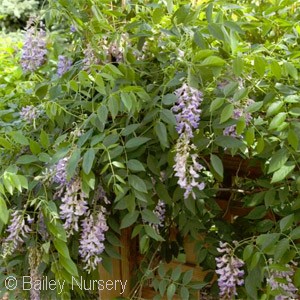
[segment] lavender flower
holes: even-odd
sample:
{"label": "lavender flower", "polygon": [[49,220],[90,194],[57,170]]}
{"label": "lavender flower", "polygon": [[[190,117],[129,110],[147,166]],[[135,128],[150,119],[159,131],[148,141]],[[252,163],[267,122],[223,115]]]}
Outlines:
{"label": "lavender flower", "polygon": [[154,214],[158,217],[159,221],[159,223],[157,224],[152,224],[154,229],[159,232],[159,227],[163,227],[164,226],[165,214],[166,211],[165,204],[163,201],[159,200],[154,210]]}
{"label": "lavender flower", "polygon": [[65,157],[65,158],[59,160],[57,164],[50,170],[53,172],[54,172],[53,180],[54,182],[62,185],[66,185],[67,183],[67,171],[66,169],[69,158]]}
{"label": "lavender flower", "polygon": [[38,117],[39,113],[36,107],[32,105],[27,105],[29,106],[22,107],[20,114],[20,116],[23,120],[27,122],[31,122]]}
{"label": "lavender flower", "polygon": [[73,235],[74,231],[78,231],[78,225],[79,217],[84,215],[88,211],[87,201],[85,200],[86,196],[82,191],[81,181],[80,181],[79,177],[71,182],[66,186],[66,191],[64,195],[61,200],[63,202],[60,206],[60,218],[66,221],[63,225],[67,232],[67,236]]}
{"label": "lavender flower", "polygon": [[[281,271],[273,269],[270,269],[270,275],[267,279],[267,284],[270,286],[271,290],[274,290],[281,293],[275,296],[275,300],[292,299],[298,299],[298,298],[297,294],[298,290],[295,286],[292,281],[295,271],[291,265],[289,264],[284,265],[286,266],[287,270],[285,271]],[[272,263],[272,260],[270,260],[270,263]]]}
{"label": "lavender flower", "polygon": [[181,188],[185,190],[184,197],[185,199],[189,198],[190,193],[194,199],[197,198],[192,188],[198,188],[199,190],[203,190],[205,186],[204,182],[197,182],[200,177],[199,172],[205,169],[201,164],[197,162],[199,156],[195,153],[190,155],[191,151],[197,150],[196,149],[195,145],[191,143],[187,137],[179,138],[176,145],[175,165],[173,167],[175,171],[175,176],[179,177],[178,183]]}
{"label": "lavender flower", "polygon": [[60,77],[70,69],[72,65],[72,61],[66,57],[62,55],[59,55],[58,57],[57,74]]}
{"label": "lavender flower", "polygon": [[228,243],[224,243],[220,242],[220,248],[217,248],[218,252],[223,254],[223,256],[216,258],[217,268],[216,272],[219,276],[218,280],[218,284],[220,291],[220,299],[224,299],[229,300],[233,298],[237,294],[236,287],[244,284],[243,275],[244,277],[244,271],[239,268],[244,267],[244,262],[240,259],[235,256],[233,252]]}
{"label": "lavender flower", "polygon": [[24,241],[22,240],[27,237],[27,233],[31,232],[31,230],[28,225],[25,224],[24,216],[22,211],[15,210],[11,215],[12,219],[11,218],[11,222],[6,231],[9,233],[8,237],[4,240],[3,249],[3,253],[2,255],[4,258],[14,253],[14,251],[18,249]]}
{"label": "lavender flower", "polygon": [[32,72],[38,69],[42,65],[43,65],[46,59],[47,50],[46,47],[46,33],[41,27],[38,31],[31,23],[31,27],[27,26],[27,30],[25,35],[25,39],[22,51],[21,60],[21,64],[24,72]]}
{"label": "lavender flower", "polygon": [[202,93],[196,89],[189,86],[185,84],[174,92],[177,97],[177,105],[173,106],[172,111],[176,113],[176,118],[177,124],[176,129],[181,138],[184,134],[191,138],[193,137],[193,129],[197,128],[199,124],[201,111],[199,107],[203,99],[202,97]]}
{"label": "lavender flower", "polygon": [[82,222],[82,231],[79,249],[79,253],[82,258],[85,265],[84,269],[90,273],[91,271],[96,269],[98,264],[102,261],[101,255],[105,248],[104,244],[105,238],[105,232],[109,229],[106,222],[106,217],[105,215],[106,211],[104,207],[101,207],[101,209],[95,221],[93,214],[89,214]]}

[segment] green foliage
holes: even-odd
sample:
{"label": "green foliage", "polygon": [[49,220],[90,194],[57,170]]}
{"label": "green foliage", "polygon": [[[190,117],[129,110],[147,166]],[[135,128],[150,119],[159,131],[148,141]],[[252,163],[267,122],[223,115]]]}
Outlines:
{"label": "green foliage", "polygon": [[[59,187],[52,179],[51,170],[61,158],[69,157],[66,169],[68,180],[78,175],[82,183],[82,192],[86,195],[89,208],[96,213],[102,205],[108,212],[109,230],[106,234],[105,249],[102,255],[104,268],[111,270],[111,259],[120,257],[116,249],[120,244],[121,229],[132,228],[132,238],[137,238],[144,258],[137,276],[139,289],[150,279],[159,299],[164,296],[171,300],[176,293],[183,299],[192,298],[195,291],[201,289],[216,296],[218,292],[214,278],[207,277],[203,282],[192,282],[192,271],[183,272],[180,267],[170,270],[154,266],[153,262],[169,262],[175,258],[184,263],[183,237],[188,237],[195,241],[195,255],[197,263],[205,270],[214,271],[216,267],[215,257],[220,255],[217,250],[219,241],[239,241],[233,246],[237,256],[245,261],[245,285],[237,290],[240,299],[271,299],[281,292],[270,290],[266,280],[272,270],[283,268],[288,263],[299,262],[299,192],[300,188],[299,155],[299,52],[297,47],[300,33],[298,3],[293,1],[261,1],[260,5],[252,1],[154,1],[150,2],[140,1],[61,1],[52,1],[44,16],[47,29],[47,61],[35,72],[23,74],[19,61],[22,42],[19,36],[1,36],[0,51],[0,228],[1,240],[6,238],[12,212],[17,209],[34,220],[33,229],[17,252],[0,261],[1,273],[27,275],[28,259],[25,250],[36,246],[42,254],[40,272],[52,279],[66,281],[62,295],[44,291],[42,297],[51,299],[96,298],[98,291],[84,293],[78,289],[71,289],[72,275],[76,278],[98,279],[97,271],[87,274],[78,252],[80,232],[69,237],[60,218],[61,196],[57,196]],[[173,92],[185,83],[203,92],[201,120],[192,140],[201,163],[206,167],[201,176],[206,185],[202,191],[195,191],[195,198],[184,199],[183,190],[179,188],[174,170],[177,135],[175,112],[171,109],[178,97]],[[262,165],[259,177],[240,175],[241,164],[234,175],[226,173],[226,159],[229,155]],[[230,195],[228,211],[232,202],[249,209],[248,214],[234,218],[233,225],[223,220],[224,213],[216,200],[222,191]],[[58,58],[61,54],[73,60],[72,67],[59,77],[57,73]],[[38,109],[39,115],[30,121],[23,120],[19,112],[28,105]],[[154,211],[159,199],[166,203],[164,226],[159,226],[160,221]],[[48,238],[43,238],[36,221],[41,213],[44,219]],[[103,187],[108,201],[98,200],[99,187]],[[295,266],[294,284],[299,287],[299,268]],[[0,276],[0,298],[5,288]],[[227,135],[225,131],[231,128],[236,133]],[[231,185],[227,186],[228,176],[232,176]],[[74,33],[70,31],[71,24],[77,29]],[[21,297],[28,298],[28,293],[23,291]],[[87,58],[94,60],[87,66]]]}

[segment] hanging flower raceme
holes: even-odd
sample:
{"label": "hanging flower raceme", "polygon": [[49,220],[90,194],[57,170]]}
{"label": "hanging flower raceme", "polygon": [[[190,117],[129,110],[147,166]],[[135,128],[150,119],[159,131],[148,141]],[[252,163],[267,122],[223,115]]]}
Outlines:
{"label": "hanging flower raceme", "polygon": [[14,253],[20,246],[24,242],[23,238],[27,238],[27,234],[31,232],[30,228],[25,222],[24,216],[22,211],[16,210],[11,214],[12,220],[11,218],[11,222],[6,231],[9,233],[8,237],[4,240],[3,247],[3,251],[2,255],[4,258]]}
{"label": "hanging flower raceme", "polygon": [[82,222],[82,230],[79,249],[79,253],[85,264],[84,269],[88,271],[89,273],[97,268],[97,265],[103,260],[100,256],[103,252],[105,248],[104,244],[105,238],[105,232],[109,229],[106,222],[106,211],[104,207],[102,207],[96,218],[90,213]]}
{"label": "hanging flower raceme", "polygon": [[89,72],[91,68],[93,65],[97,65],[100,61],[99,60],[95,55],[94,51],[91,44],[88,44],[86,48],[84,49],[83,54],[84,52],[83,66],[83,70]]}
{"label": "hanging flower raceme", "polygon": [[58,58],[57,71],[57,75],[60,77],[70,69],[72,65],[72,61],[66,57],[62,55],[59,55]]}
{"label": "hanging flower raceme", "polygon": [[88,210],[87,201],[85,200],[86,196],[82,191],[81,181],[78,177],[69,183],[66,187],[66,190],[61,200],[63,202],[60,206],[60,215],[61,219],[65,220],[63,225],[66,231],[68,236],[72,235],[74,232],[79,230],[78,226],[79,218],[85,214]]}
{"label": "hanging flower raceme", "polygon": [[191,195],[195,200],[196,196],[193,190],[195,188],[203,190],[205,186],[204,182],[199,182],[200,175],[199,174],[204,168],[201,164],[197,162],[198,156],[195,152],[196,148],[191,140],[194,135],[193,130],[199,127],[201,109],[199,108],[202,101],[202,93],[196,89],[195,89],[185,84],[174,92],[177,97],[177,103],[173,106],[172,111],[177,115],[175,115],[177,123],[176,129],[179,134],[179,138],[177,141],[175,148],[176,151],[174,168],[175,174],[178,178],[178,183],[181,188],[185,190],[184,197],[186,200]]}
{"label": "hanging flower raceme", "polygon": [[46,32],[42,28],[38,29],[32,24],[32,20],[30,20],[27,26],[27,31],[26,31],[24,44],[22,50],[21,61],[21,65],[24,72],[32,72],[36,70],[45,63],[47,51],[46,46]]}
{"label": "hanging flower raceme", "polygon": [[[292,265],[288,264],[285,265],[286,269],[287,270],[282,270],[270,269],[269,277],[267,279],[267,284],[270,286],[271,290],[278,292],[279,293],[275,296],[275,300],[294,299],[298,299],[297,292],[298,294],[298,290],[293,283],[293,279],[295,272],[295,271]],[[270,263],[272,263],[272,260],[270,260]]]}
{"label": "hanging flower raceme", "polygon": [[244,271],[240,269],[244,266],[244,262],[240,259],[235,256],[229,244],[220,242],[220,248],[217,249],[219,253],[224,254],[220,257],[217,257],[216,260],[217,264],[217,268],[216,272],[219,276],[218,280],[218,284],[220,291],[220,299],[229,300],[233,299],[237,293],[237,289],[236,291],[237,286],[242,286],[244,283],[243,277],[244,275]]}

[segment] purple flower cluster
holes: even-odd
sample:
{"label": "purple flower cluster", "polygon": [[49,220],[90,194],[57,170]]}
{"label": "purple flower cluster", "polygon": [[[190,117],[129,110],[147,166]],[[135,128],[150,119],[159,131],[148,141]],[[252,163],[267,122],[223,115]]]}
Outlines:
{"label": "purple flower cluster", "polygon": [[[242,108],[238,107],[234,109],[232,118],[236,120],[237,120],[241,117],[244,116],[246,125],[247,126],[249,125],[252,119],[252,117],[250,113],[246,112],[246,108],[254,102],[252,99],[248,99],[247,103],[245,108]],[[235,124],[225,128],[223,131],[223,135],[227,136],[231,136],[237,138],[242,138],[242,135],[238,135],[236,129],[236,124]]]}
{"label": "purple flower cluster", "polygon": [[[280,270],[271,269],[270,271],[270,275],[267,279],[267,284],[270,286],[271,290],[274,290],[281,293],[275,296],[275,300],[294,299],[298,299],[298,298],[297,294],[298,290],[293,283],[292,279],[294,275],[295,271],[291,265],[289,264],[284,265],[286,266],[287,270],[284,271]],[[272,263],[272,261],[269,262]]]}
{"label": "purple flower cluster", "polygon": [[51,170],[51,172],[54,172],[53,181],[61,185],[66,185],[67,183],[67,171],[66,169],[69,158],[67,157],[64,158],[59,160],[57,164]]}
{"label": "purple flower cluster", "polygon": [[23,120],[27,122],[31,122],[38,117],[39,113],[36,107],[32,105],[27,105],[29,106],[22,107],[20,114],[20,116]]}
{"label": "purple flower cluster", "polygon": [[85,265],[84,269],[85,269],[90,273],[91,271],[96,269],[98,264],[102,261],[101,255],[105,248],[104,244],[105,238],[105,232],[109,229],[106,222],[106,214],[105,216],[106,211],[103,206],[97,216],[96,221],[92,214],[89,214],[82,222],[82,232],[81,236],[79,249],[79,253],[82,258]]}
{"label": "purple flower cluster", "polygon": [[60,77],[70,69],[72,65],[72,61],[66,57],[62,55],[59,55],[58,58],[57,71],[57,75]]}
{"label": "purple flower cluster", "polygon": [[153,212],[158,217],[159,221],[159,223],[157,224],[152,224],[153,228],[158,232],[159,232],[159,228],[164,226],[165,214],[166,211],[165,204],[163,201],[159,200]]}
{"label": "purple flower cluster", "polygon": [[38,69],[42,65],[43,65],[46,59],[47,50],[46,47],[46,33],[41,27],[38,31],[31,23],[31,27],[27,27],[27,30],[25,35],[25,39],[22,51],[21,62],[22,68],[24,72],[32,72]]}
{"label": "purple flower cluster", "polygon": [[199,124],[201,111],[200,105],[203,100],[202,96],[203,96],[201,92],[194,88],[190,87],[186,84],[185,84],[174,92],[177,97],[177,104],[173,106],[172,111],[176,114],[176,118],[177,124],[176,129],[180,136],[186,135],[190,138],[194,137],[193,136],[193,129],[197,128]]}
{"label": "purple flower cluster", "polygon": [[197,188],[202,191],[206,185],[203,182],[199,183],[200,173],[204,168],[201,164],[197,162],[199,156],[195,153],[191,155],[191,152],[196,150],[196,146],[191,141],[194,135],[193,130],[199,127],[201,109],[199,108],[202,101],[202,93],[196,89],[195,89],[185,84],[174,92],[177,97],[177,104],[173,106],[172,110],[176,115],[177,124],[176,129],[179,134],[179,138],[177,141],[176,147],[175,166],[174,164],[175,176],[179,177],[178,182],[179,186],[185,190],[184,197],[186,200],[191,194],[194,199],[197,197],[192,189]]}
{"label": "purple flower cluster", "polygon": [[216,257],[217,268],[216,272],[219,276],[218,280],[218,284],[220,291],[220,299],[229,300],[233,298],[238,294],[236,290],[237,286],[242,286],[244,283],[243,277],[244,275],[244,271],[240,269],[244,266],[244,262],[240,259],[235,256],[229,244],[220,242],[220,248],[217,249],[219,253],[224,254],[220,257]]}
{"label": "purple flower cluster", "polygon": [[63,202],[60,206],[60,218],[66,221],[63,225],[66,231],[68,236],[72,235],[74,232],[79,230],[78,225],[79,217],[84,215],[88,211],[87,201],[85,200],[86,196],[82,191],[81,180],[78,178],[71,182],[66,186],[66,190],[61,200]]}
{"label": "purple flower cluster", "polygon": [[14,251],[18,249],[23,242],[24,242],[23,239],[27,237],[27,234],[31,232],[31,230],[28,225],[25,224],[24,216],[22,211],[16,210],[11,214],[12,220],[11,218],[11,222],[6,231],[9,233],[8,237],[4,240],[3,249],[3,253],[2,255],[4,258],[14,253]]}

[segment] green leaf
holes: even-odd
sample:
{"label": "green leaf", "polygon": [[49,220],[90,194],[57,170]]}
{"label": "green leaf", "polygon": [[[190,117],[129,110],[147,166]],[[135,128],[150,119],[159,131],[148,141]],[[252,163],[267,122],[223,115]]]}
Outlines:
{"label": "green leaf", "polygon": [[[31,140],[30,141],[30,149],[32,153],[36,155],[40,153],[41,152],[41,148],[39,143],[35,141]],[[1,141],[0,143],[1,145]]]}
{"label": "green leaf", "polygon": [[0,137],[0,145],[5,148],[7,149],[11,149],[12,147],[12,145],[7,139]]}
{"label": "green leaf", "polygon": [[121,133],[123,137],[124,136],[127,136],[134,132],[135,131],[140,127],[140,124],[131,124],[129,125],[128,125],[123,129]]}
{"label": "green leaf", "polygon": [[101,94],[106,95],[106,92],[104,82],[102,76],[99,74],[98,73],[95,77],[95,81],[97,86],[96,85],[96,90]]}
{"label": "green leaf", "polygon": [[241,75],[243,71],[243,67],[244,65],[243,61],[241,57],[236,57],[233,61],[233,71],[236,76],[240,76]]}
{"label": "green leaf", "polygon": [[160,221],[158,217],[154,212],[149,210],[145,208],[146,209],[143,209],[141,213],[142,217],[143,220],[149,223],[154,224],[159,224]]}
{"label": "green leaf", "polygon": [[223,98],[217,98],[211,102],[210,107],[210,112],[213,112],[219,108],[223,105],[225,99]]}
{"label": "green leaf", "polygon": [[164,239],[156,232],[154,228],[149,225],[144,225],[145,231],[147,235],[157,241],[164,241]]}
{"label": "green leaf", "polygon": [[48,149],[48,148],[50,145],[49,138],[47,134],[44,130],[41,130],[40,137],[40,141],[42,146],[46,149]]}
{"label": "green leaf", "polygon": [[189,291],[187,287],[183,286],[182,286],[180,290],[180,293],[181,299],[185,299],[188,300],[190,297]]}
{"label": "green leaf", "polygon": [[260,77],[263,77],[265,72],[266,67],[266,63],[264,58],[260,56],[255,56],[254,63],[254,67],[257,73]]}
{"label": "green leaf", "polygon": [[5,201],[1,196],[0,198],[0,220],[3,224],[7,224],[9,219],[9,210],[8,212],[7,206]]}
{"label": "green leaf", "polygon": [[92,148],[91,148],[87,150],[83,157],[83,164],[82,162],[83,171],[87,174],[89,174],[92,168],[95,157],[95,150]]}
{"label": "green leaf", "polygon": [[224,123],[226,121],[230,118],[231,118],[233,114],[234,108],[233,104],[230,103],[226,105],[223,109],[221,113],[220,122],[220,123]]}
{"label": "green leaf", "polygon": [[206,67],[218,67],[222,66],[226,63],[225,60],[221,59],[220,57],[214,56],[210,56],[205,59],[204,60],[201,64],[201,66]]}
{"label": "green leaf", "polygon": [[290,129],[288,133],[288,141],[292,148],[297,151],[298,149],[299,139],[298,135],[295,131],[295,130]]}
{"label": "green leaf", "polygon": [[129,175],[128,177],[129,181],[129,185],[133,187],[136,190],[142,192],[147,193],[147,188],[145,182],[139,177],[135,175]]}
{"label": "green leaf", "polygon": [[74,262],[70,259],[60,255],[59,257],[59,261],[60,263],[64,268],[67,272],[73,276],[77,277],[79,276],[78,273],[77,267]]}
{"label": "green leaf", "polygon": [[155,132],[159,140],[162,147],[164,148],[168,148],[169,146],[168,137],[166,128],[165,124],[159,121],[159,122],[156,123],[154,127]]}
{"label": "green leaf", "polygon": [[134,172],[138,172],[145,171],[145,169],[142,163],[139,161],[135,159],[132,159],[128,161],[127,164],[128,169]]}
{"label": "green leaf", "polygon": [[176,281],[179,279],[182,272],[181,266],[179,265],[177,266],[176,267],[176,268],[172,270],[171,276],[171,280]]}
{"label": "green leaf", "polygon": [[274,257],[275,261],[279,261],[285,254],[290,249],[289,240],[288,238],[284,238],[277,243],[276,248],[274,255]]}
{"label": "green leaf", "polygon": [[245,139],[247,143],[248,146],[252,146],[254,142],[255,138],[255,136],[254,127],[250,127],[246,132]]}
{"label": "green leaf", "polygon": [[165,14],[164,10],[161,8],[157,8],[153,11],[152,20],[154,24],[159,24],[159,23]]}
{"label": "green leaf", "polygon": [[120,229],[126,228],[129,227],[137,221],[139,214],[139,212],[138,211],[135,211],[131,212],[126,215],[125,215],[121,221]]}
{"label": "green leaf", "polygon": [[80,161],[81,150],[77,148],[72,152],[72,153],[69,160],[66,168],[67,172],[67,179],[70,180],[74,175],[76,171],[78,165],[79,159]]}
{"label": "green leaf", "polygon": [[277,61],[275,60],[273,60],[270,65],[272,74],[275,76],[278,81],[281,77],[281,68]]}
{"label": "green leaf", "polygon": [[264,139],[265,138],[261,137],[257,140],[257,143],[256,150],[258,154],[262,152],[264,150],[265,142],[264,144]]}
{"label": "green leaf", "polygon": [[250,105],[247,107],[246,107],[245,111],[249,113],[252,113],[257,111],[260,110],[263,105],[263,101],[258,101],[260,102],[255,102]]}
{"label": "green leaf", "polygon": [[136,138],[132,138],[126,142],[125,147],[128,149],[138,147],[147,142],[151,139],[150,138],[144,137],[134,137]]}
{"label": "green leaf", "polygon": [[176,125],[176,119],[174,115],[171,111],[167,109],[163,109],[161,112],[161,119],[166,123],[172,125]]}
{"label": "green leaf", "polygon": [[288,229],[289,229],[289,227],[293,224],[294,220],[294,214],[291,214],[281,219],[279,223],[280,227],[280,229],[282,232]]}
{"label": "green leaf", "polygon": [[224,168],[223,169],[223,164],[220,158],[217,156],[213,154],[210,155],[210,160],[212,164],[212,166],[215,172],[222,178],[223,178]]}
{"label": "green leaf", "polygon": [[275,102],[274,102],[269,106],[267,111],[266,116],[267,117],[277,114],[283,106],[284,104],[284,102],[282,101],[277,101]]}
{"label": "green leaf", "polygon": [[224,35],[220,25],[213,23],[209,23],[207,27],[211,35],[212,35],[216,38],[220,40],[224,40]]}
{"label": "green leaf", "polygon": [[245,218],[254,220],[263,218],[266,214],[266,209],[264,205],[260,206],[255,207],[253,210],[250,211],[250,212]]}
{"label": "green leaf", "polygon": [[275,172],[274,173],[272,178],[271,183],[275,183],[280,181],[287,177],[290,172],[295,168],[295,165],[285,165],[280,168],[280,169]]}
{"label": "green leaf", "polygon": [[243,142],[233,137],[229,136],[218,136],[215,140],[215,144],[224,148],[238,148],[244,145]]}
{"label": "green leaf", "polygon": [[55,248],[63,257],[71,259],[70,258],[69,250],[66,243],[66,242],[63,241],[59,239],[54,238],[53,243]]}
{"label": "green leaf", "polygon": [[29,141],[27,137],[20,131],[13,131],[10,133],[12,137],[15,142],[22,145],[27,145],[25,146],[29,145]]}
{"label": "green leaf", "polygon": [[186,285],[190,283],[193,277],[193,270],[191,269],[184,273],[182,281],[183,286],[184,285]]}
{"label": "green leaf", "polygon": [[168,300],[172,300],[175,294],[176,290],[176,285],[173,283],[172,283],[168,286],[167,291],[167,298]]}
{"label": "green leaf", "polygon": [[48,85],[46,84],[41,84],[43,85],[38,85],[38,87],[35,91],[36,96],[41,100],[44,99],[48,91]]}
{"label": "green leaf", "polygon": [[300,238],[300,226],[297,227],[291,231],[291,233],[289,235],[292,240],[296,240]]}
{"label": "green leaf", "polygon": [[298,80],[298,73],[297,69],[293,64],[289,62],[285,62],[284,65],[285,68],[289,76],[290,75],[293,79]]}
{"label": "green leaf", "polygon": [[284,148],[283,148],[279,150],[272,155],[268,169],[268,174],[272,173],[277,170],[279,169],[285,164],[289,157],[289,155],[288,151]]}
{"label": "green leaf", "polygon": [[254,248],[252,244],[250,244],[246,246],[243,252],[243,260],[246,261],[250,258],[253,252]]}
{"label": "green leaf", "polygon": [[286,117],[287,114],[285,112],[281,112],[275,116],[270,123],[269,128],[269,130],[274,130],[275,128],[275,130],[285,121]]}
{"label": "green leaf", "polygon": [[18,164],[30,164],[39,160],[37,156],[33,155],[23,155],[19,157],[16,162]]}
{"label": "green leaf", "polygon": [[127,110],[129,112],[130,112],[133,106],[133,100],[131,94],[126,93],[122,92],[121,93],[121,98],[122,102]]}
{"label": "green leaf", "polygon": [[105,105],[101,105],[98,109],[97,111],[97,115],[100,121],[104,124],[106,123],[108,116],[108,110],[106,106]]}

